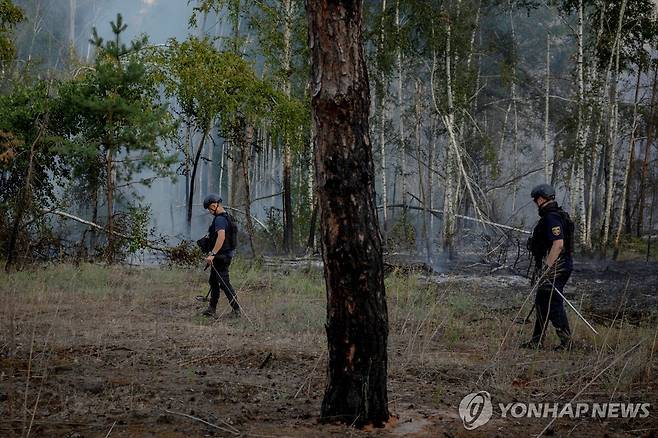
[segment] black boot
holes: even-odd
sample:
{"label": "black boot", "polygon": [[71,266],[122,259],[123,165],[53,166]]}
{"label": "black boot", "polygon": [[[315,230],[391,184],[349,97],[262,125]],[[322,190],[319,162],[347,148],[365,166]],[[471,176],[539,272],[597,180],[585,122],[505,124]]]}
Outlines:
{"label": "black boot", "polygon": [[211,298],[211,302],[209,304],[208,308],[204,310],[201,314],[203,316],[211,318],[216,318],[216,302],[214,302]]}
{"label": "black boot", "polygon": [[201,315],[206,317],[215,318],[216,316],[216,310],[210,307],[209,307],[201,313]]}

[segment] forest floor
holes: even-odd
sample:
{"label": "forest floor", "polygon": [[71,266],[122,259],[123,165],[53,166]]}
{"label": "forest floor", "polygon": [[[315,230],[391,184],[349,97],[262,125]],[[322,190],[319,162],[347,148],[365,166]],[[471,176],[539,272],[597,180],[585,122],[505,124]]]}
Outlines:
{"label": "forest floor", "polygon": [[[529,291],[527,279],[500,271],[490,275],[488,266],[453,266],[443,274],[393,270],[386,279],[390,329],[389,344],[389,405],[396,418],[386,429],[365,431],[339,425],[318,423],[327,363],[324,329],[325,303],[322,273],[316,266],[282,268],[254,267],[238,260],[230,272],[246,317],[231,320],[227,312],[214,321],[197,316],[204,306],[193,297],[207,293],[206,273],[193,269],[54,265],[0,276],[0,436],[125,436],[191,437],[195,436],[535,436],[545,429],[546,436],[654,436],[658,431],[658,370],[657,317],[658,264],[628,261],[614,264],[579,263],[568,286],[569,296],[601,333],[597,337],[568,309],[576,344],[570,352],[552,352],[558,341],[551,327],[544,351],[519,350],[518,344],[529,337],[533,326],[512,323],[516,314],[522,320],[529,312],[531,299],[519,310]],[[570,402],[650,402],[649,416],[642,418],[559,418],[550,425],[552,418],[502,418],[497,403],[526,402],[566,403]],[[472,432],[465,429],[457,409],[464,395],[488,390],[494,403],[492,420]],[[224,296],[219,310],[229,310]]]}

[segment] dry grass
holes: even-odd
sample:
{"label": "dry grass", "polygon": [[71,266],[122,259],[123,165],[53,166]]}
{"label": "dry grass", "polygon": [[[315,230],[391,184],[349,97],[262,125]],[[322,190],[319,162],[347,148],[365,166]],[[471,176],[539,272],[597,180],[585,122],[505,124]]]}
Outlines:
{"label": "dry grass", "polygon": [[[243,390],[234,397],[250,409],[271,401],[273,413],[248,427],[248,415],[241,411],[216,420],[231,421],[240,429],[267,430],[280,405],[305,403],[306,412],[316,412],[322,392],[326,363],[324,330],[325,304],[322,272],[300,270],[283,273],[268,271],[237,260],[230,274],[248,318],[209,321],[196,315],[202,304],[193,302],[192,296],[207,293],[206,275],[197,270],[60,265],[8,275],[0,273],[0,384],[9,389],[0,414],[11,423],[0,423],[0,434],[47,433],[49,421],[57,425],[52,434],[75,427],[67,423],[87,423],[93,431],[105,430],[127,412],[140,412],[150,418],[157,409],[189,410],[199,399],[185,401],[185,385],[206,385],[205,373],[238,373]],[[461,397],[473,390],[488,390],[499,400],[567,402],[596,375],[636,343],[642,344],[607,370],[578,397],[585,400],[644,400],[656,404],[657,332],[655,321],[632,326],[624,319],[624,307],[608,326],[597,324],[598,337],[569,312],[577,348],[565,353],[519,350],[516,346],[531,334],[531,325],[515,325],[511,322],[525,296],[523,291],[485,290],[472,283],[448,282],[436,285],[419,275],[392,274],[386,280],[390,324],[389,367],[392,411],[405,412],[411,409],[454,413]],[[500,312],[483,305],[498,294],[507,294],[512,307]],[[222,387],[232,384],[228,376],[217,389],[225,400],[232,400]],[[93,421],[100,411],[113,421]],[[544,422],[531,423],[530,430],[542,430]],[[547,344],[558,342],[551,327]],[[219,403],[217,396],[196,410]],[[118,423],[113,429],[128,432],[128,426]],[[271,352],[274,365],[263,362]],[[269,385],[273,379],[282,382],[275,388]],[[99,396],[93,385],[104,385]],[[223,296],[220,310],[229,308]],[[451,419],[455,429],[460,427],[459,420]],[[501,347],[501,341],[509,330],[510,334]],[[161,423],[149,423],[151,429]]]}

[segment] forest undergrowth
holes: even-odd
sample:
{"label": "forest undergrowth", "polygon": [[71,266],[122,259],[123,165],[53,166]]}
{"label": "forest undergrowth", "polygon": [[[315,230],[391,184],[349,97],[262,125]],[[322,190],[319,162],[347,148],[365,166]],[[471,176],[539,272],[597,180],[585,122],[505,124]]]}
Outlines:
{"label": "forest undergrowth", "polygon": [[[231,273],[245,316],[238,320],[229,317],[228,306],[223,296],[216,321],[197,316],[204,304],[193,298],[207,293],[206,275],[199,269],[86,265],[54,265],[2,276],[0,283],[0,326],[1,435],[59,436],[113,434],[124,436],[168,431],[171,436],[236,435],[296,436],[312,430],[315,435],[363,434],[367,432],[336,425],[317,425],[317,417],[324,388],[326,364],[325,301],[322,272],[316,267],[276,270],[238,260]],[[398,421],[377,433],[465,433],[456,409],[463,395],[486,389],[495,401],[559,402],[580,401],[656,402],[657,365],[655,312],[640,321],[626,317],[624,299],[609,320],[597,318],[594,325],[600,335],[595,335],[569,311],[575,342],[571,352],[552,352],[557,340],[551,328],[544,351],[520,350],[517,345],[530,335],[532,326],[512,322],[526,317],[531,299],[520,309],[531,288],[509,285],[503,275],[498,286],[449,275],[438,283],[424,273],[392,271],[386,278],[389,325],[389,401]],[[554,433],[597,434],[605,430],[614,435],[650,433],[657,425],[654,412],[645,419],[610,419],[604,423],[589,419],[559,419],[548,428]],[[539,433],[551,419],[497,419],[482,427],[482,434],[503,429]],[[493,305],[498,295],[501,305]]]}

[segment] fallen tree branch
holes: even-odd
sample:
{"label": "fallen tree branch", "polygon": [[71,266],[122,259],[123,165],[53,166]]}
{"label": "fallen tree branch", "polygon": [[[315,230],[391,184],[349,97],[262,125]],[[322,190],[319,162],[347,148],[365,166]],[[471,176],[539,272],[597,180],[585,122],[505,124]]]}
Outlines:
{"label": "fallen tree branch", "polygon": [[278,192],[280,193],[277,193],[269,195],[256,198],[252,200],[251,201],[252,204],[258,201],[275,197],[279,196],[283,194],[283,192]]}
{"label": "fallen tree branch", "polygon": [[[479,219],[472,217],[457,214],[455,217],[468,221],[477,222],[512,231],[518,232],[524,234],[532,234],[531,232],[526,230],[510,226],[497,223],[487,220],[483,219]],[[421,207],[415,206],[411,206],[403,204],[394,204],[386,206],[389,208],[404,208],[412,210],[428,211],[437,217],[445,213],[441,210],[429,209],[427,210]],[[380,205],[375,208],[381,209],[384,207]]]}
{"label": "fallen tree branch", "polygon": [[[257,223],[268,233],[270,233],[269,229],[268,228],[264,223],[254,216],[250,215],[251,218]],[[239,213],[243,215],[246,215],[244,211],[240,210],[239,209],[226,206],[224,206],[224,209],[233,211]]]}
{"label": "fallen tree branch", "polygon": [[[131,239],[131,236],[126,235],[122,233],[114,231],[111,232],[102,226],[74,215],[58,210],[44,209],[41,211],[45,214],[52,214],[67,218],[91,227],[99,230],[103,232],[127,239]],[[151,243],[147,241],[144,246],[147,248],[168,254],[172,251],[168,248],[164,248]]]}
{"label": "fallen tree branch", "polygon": [[198,421],[211,427],[230,433],[234,435],[240,435],[240,432],[234,427],[223,421],[221,422],[231,429],[224,428],[217,425],[209,422],[197,417],[183,413],[172,411],[165,409],[165,412],[175,415],[182,416],[193,420]]}
{"label": "fallen tree branch", "polygon": [[[488,193],[495,190],[501,189],[530,175],[544,169],[544,166],[530,170],[524,173],[516,176],[498,185],[487,188],[484,192]],[[549,164],[555,164],[552,160]]]}

